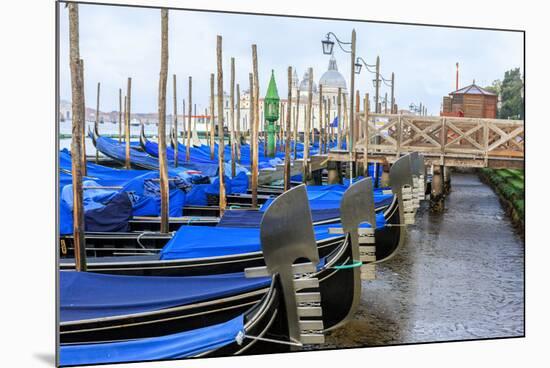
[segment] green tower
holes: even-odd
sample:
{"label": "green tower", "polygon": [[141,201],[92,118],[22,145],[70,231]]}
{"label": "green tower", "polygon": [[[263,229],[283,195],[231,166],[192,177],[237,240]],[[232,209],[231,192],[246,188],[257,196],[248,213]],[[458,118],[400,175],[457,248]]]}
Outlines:
{"label": "green tower", "polygon": [[271,79],[268,86],[267,93],[264,100],[264,115],[267,122],[267,157],[275,157],[275,149],[276,133],[279,128],[275,123],[279,118],[279,108],[280,98],[279,98],[273,70],[272,71]]}

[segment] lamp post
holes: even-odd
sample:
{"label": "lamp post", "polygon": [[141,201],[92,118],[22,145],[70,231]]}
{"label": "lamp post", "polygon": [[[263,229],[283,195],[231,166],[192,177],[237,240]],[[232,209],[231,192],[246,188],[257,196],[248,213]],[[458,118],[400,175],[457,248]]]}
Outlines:
{"label": "lamp post", "polygon": [[[326,39],[321,41],[322,43],[323,53],[326,55],[332,55],[335,42],[331,39],[334,39],[343,52],[351,54],[350,89],[350,125],[350,141],[348,142],[350,159],[350,186],[353,181],[353,152],[354,134],[353,130],[354,122],[354,103],[355,73],[356,63],[355,59],[356,47],[356,32],[353,28],[351,36],[351,42],[346,42],[342,41],[332,32],[328,32],[326,35]],[[350,48],[348,51],[343,45]],[[340,116],[339,118],[339,124],[340,122]]]}
{"label": "lamp post", "polygon": [[422,111],[422,104],[421,102],[419,106],[413,103],[412,102],[409,106],[409,110],[414,113],[419,113],[419,115]]}

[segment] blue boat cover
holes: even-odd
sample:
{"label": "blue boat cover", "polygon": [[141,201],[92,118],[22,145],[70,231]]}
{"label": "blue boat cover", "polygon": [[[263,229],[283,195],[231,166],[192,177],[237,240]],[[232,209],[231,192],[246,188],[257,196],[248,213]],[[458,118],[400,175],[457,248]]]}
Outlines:
{"label": "blue boat cover", "polygon": [[69,345],[61,345],[60,350],[60,365],[85,365],[107,363],[120,363],[125,362],[176,359],[191,357],[204,352],[231,344],[240,333],[244,333],[244,316],[240,315],[226,322],[193,330],[163,336],[126,341],[106,343],[96,343]]}
{"label": "blue boat cover", "polygon": [[[121,162],[125,161],[125,146],[114,139],[100,136],[96,140],[96,149],[108,156]],[[173,160],[168,159],[167,162],[170,169],[178,171],[186,171],[191,170],[198,171],[204,175],[209,176],[216,176],[218,171],[218,165],[213,163],[180,162],[177,168],[174,165]],[[152,170],[158,170],[159,166],[159,159],[144,152],[132,148],[130,156],[131,163],[136,166]]]}
{"label": "blue boat cover", "polygon": [[[112,231],[127,231],[132,214],[133,204],[128,193],[102,189],[91,189],[83,191],[83,203],[84,209],[85,231],[92,231],[107,232]],[[61,189],[60,204],[60,235],[64,235],[71,234],[73,225],[72,210],[73,205],[72,188],[72,184],[68,184]],[[92,181],[83,181],[83,186],[97,186],[98,184]]]}
{"label": "blue boat cover", "polygon": [[[128,181],[144,174],[144,170],[134,170],[118,169],[104,166],[88,162],[87,165],[87,174],[84,178],[89,180],[93,180],[103,186],[117,186],[122,185]],[[70,173],[72,169],[71,157],[70,152],[66,149],[64,149],[59,152],[59,169],[67,173],[69,181],[71,178]]]}
{"label": "blue boat cover", "polygon": [[[87,189],[83,191],[83,201],[87,231],[126,231],[128,222],[132,216],[158,216],[160,212],[160,191],[159,174],[155,171],[143,171],[142,175],[136,177],[126,182],[121,189]],[[72,181],[71,184],[66,184],[61,188],[60,203],[60,235],[72,234]],[[175,180],[169,181],[169,216],[181,216],[186,197],[185,192],[177,187],[177,182],[186,189],[190,186],[187,182],[182,180],[178,181],[176,176]],[[101,184],[87,179],[82,185],[91,187],[98,186]]]}
{"label": "blue boat cover", "polygon": [[[202,145],[198,147],[191,147],[190,152],[190,161],[196,163],[206,163],[218,165],[218,145],[216,142],[214,149],[214,160],[210,160],[210,147],[206,145]],[[277,152],[276,157],[266,157],[263,153],[263,146],[260,146],[259,153],[259,169],[273,168],[276,164],[281,164],[285,154],[280,151]],[[239,162],[236,165],[236,173],[245,172],[249,169],[251,164],[250,149],[250,145],[241,145],[241,154]],[[144,146],[146,152],[152,156],[158,157],[158,143],[147,140]],[[178,159],[181,163],[186,161],[186,146],[178,142]],[[231,162],[231,147],[227,144],[224,149],[224,160],[227,164]],[[167,155],[168,159],[172,160],[174,156],[174,152],[173,148],[167,147]]]}
{"label": "blue boat cover", "polygon": [[229,296],[271,285],[271,278],[245,278],[244,273],[238,273],[219,275],[176,277],[144,276],[129,276],[111,275],[71,271],[61,271],[60,276],[60,321],[64,322],[148,312]]}
{"label": "blue boat cover", "polygon": [[[259,228],[237,228],[217,227],[195,226],[182,226],[165,246],[160,253],[161,260],[201,258],[242,254],[261,251],[260,234]],[[329,233],[329,228],[342,226],[338,224],[330,225],[318,225],[314,227],[315,236],[317,241],[319,241],[337,236]]]}
{"label": "blue boat cover", "polygon": [[[335,209],[339,212],[333,217],[338,218],[339,214],[340,201],[344,194],[344,191],[338,190],[309,190],[309,188],[307,193],[311,209],[313,214],[317,211]],[[379,191],[374,193],[375,208],[391,202],[393,195],[391,194],[384,194]],[[265,211],[271,204],[274,200],[274,198],[269,198],[262,206],[260,210]]]}
{"label": "blue boat cover", "polygon": [[[258,211],[250,210],[226,210],[217,225],[223,227],[249,227],[255,228],[259,227],[263,214],[263,208]],[[312,220],[315,223],[330,220],[339,219],[340,215],[339,211],[339,207],[333,207],[331,208],[325,208],[313,209],[311,210]]]}

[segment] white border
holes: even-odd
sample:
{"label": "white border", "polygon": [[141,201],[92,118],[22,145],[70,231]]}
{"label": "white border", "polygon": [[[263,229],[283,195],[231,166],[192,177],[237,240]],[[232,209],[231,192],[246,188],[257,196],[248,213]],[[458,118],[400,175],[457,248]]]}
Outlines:
{"label": "white border", "polygon": [[[511,367],[523,366],[530,361],[545,361],[544,352],[549,311],[546,266],[549,244],[543,233],[547,201],[544,178],[548,143],[543,140],[548,136],[548,23],[544,6],[526,2],[465,0],[458,2],[396,0],[392,1],[308,1],[280,0],[271,2],[252,0],[188,0],[140,1],[128,1],[135,4],[317,16],[454,25],[523,29],[527,31],[526,67],[528,184],[527,195],[527,338],[520,339],[405,346],[247,357],[120,365],[113,367],[266,367],[303,366],[314,367],[382,365],[386,366],[459,367]],[[1,155],[3,172],[1,177],[2,213],[1,322],[2,345],[0,360],[6,367],[40,367],[53,365],[54,339],[54,129],[54,13],[54,2],[41,0],[3,2],[0,23],[2,43],[0,102],[3,110]],[[29,133],[28,144],[21,137],[24,132]]]}

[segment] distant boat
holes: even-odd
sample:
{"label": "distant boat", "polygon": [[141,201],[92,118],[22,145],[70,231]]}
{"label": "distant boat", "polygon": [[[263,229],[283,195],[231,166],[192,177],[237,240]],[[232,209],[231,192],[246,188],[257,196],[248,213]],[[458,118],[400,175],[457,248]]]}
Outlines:
{"label": "distant boat", "polygon": [[138,119],[134,118],[130,121],[130,125],[133,126],[140,126],[140,121]]}

